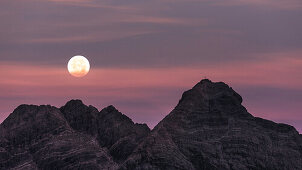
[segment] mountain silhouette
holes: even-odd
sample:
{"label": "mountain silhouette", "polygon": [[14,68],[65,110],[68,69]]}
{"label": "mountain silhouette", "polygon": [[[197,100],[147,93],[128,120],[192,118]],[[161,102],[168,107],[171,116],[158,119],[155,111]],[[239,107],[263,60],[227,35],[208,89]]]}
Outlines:
{"label": "mountain silhouette", "polygon": [[26,169],[30,170],[41,169],[135,169],[139,170],[172,169],[194,170],[255,169],[271,170],[284,169],[302,170],[302,137],[293,126],[277,123],[252,116],[242,105],[242,97],[223,82],[211,82],[207,78],[198,83],[191,89],[184,92],[177,106],[151,131],[146,124],[137,124],[117,110],[114,106],[109,106],[99,111],[94,106],[87,106],[79,100],[71,100],[60,108],[47,105],[36,106],[32,105],[19,105],[0,126],[0,169]]}

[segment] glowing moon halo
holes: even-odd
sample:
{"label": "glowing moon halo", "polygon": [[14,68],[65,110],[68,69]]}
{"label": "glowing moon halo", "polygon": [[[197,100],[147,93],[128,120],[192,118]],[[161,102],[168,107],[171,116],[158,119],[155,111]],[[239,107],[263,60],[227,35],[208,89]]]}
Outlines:
{"label": "glowing moon halo", "polygon": [[82,77],[86,75],[89,71],[90,67],[89,61],[83,56],[80,56],[79,55],[72,57],[69,61],[67,66],[69,73],[73,76],[78,77]]}

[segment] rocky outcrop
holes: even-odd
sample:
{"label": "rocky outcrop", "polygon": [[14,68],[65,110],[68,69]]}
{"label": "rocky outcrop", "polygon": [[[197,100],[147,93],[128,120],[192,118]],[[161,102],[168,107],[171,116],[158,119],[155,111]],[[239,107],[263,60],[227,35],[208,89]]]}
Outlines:
{"label": "rocky outcrop", "polygon": [[60,109],[70,126],[77,131],[86,133],[95,137],[101,147],[107,148],[115,161],[118,162],[124,161],[132,152],[141,141],[145,137],[149,134],[150,130],[146,124],[136,124],[129,118],[121,113],[112,105],[105,108],[99,112],[97,109],[92,106],[87,106],[83,104],[81,100],[71,100],[64,106],[60,108]]}
{"label": "rocky outcrop", "polygon": [[0,131],[0,169],[6,170],[9,169],[106,169],[118,169],[117,163],[127,158],[142,139],[151,131],[145,124],[134,124],[131,119],[123,115],[111,106],[99,112],[95,107],[85,105],[79,100],[71,100],[64,106],[59,109],[51,106],[22,105],[15,109],[13,113],[1,124]]}
{"label": "rocky outcrop", "polygon": [[188,170],[207,169],[302,169],[302,136],[291,126],[270,121],[252,116],[242,105],[242,97],[226,84],[221,82],[215,83],[208,80],[202,80],[190,90],[186,91],[182,96],[178,104],[171,113],[166,116],[151,132],[146,124],[136,124],[129,118],[121,113],[113,106],[109,106],[99,111],[92,106],[87,106],[79,100],[71,100],[59,109],[48,105],[47,106],[21,105],[0,125],[0,169],[103,169],[184,169]]}
{"label": "rocky outcrop", "polygon": [[301,169],[302,165],[302,140],[298,133],[292,126],[281,124],[255,117],[248,113],[245,108],[241,105],[242,99],[234,90],[224,83],[214,83],[208,80],[203,80],[190,90],[185,92],[175,109],[158,124],[151,133],[128,158],[120,168],[123,169],[209,169]]}
{"label": "rocky outcrop", "polygon": [[119,112],[114,106],[109,106],[100,111],[97,117],[98,133],[98,140],[101,146],[108,148],[115,161],[120,162],[125,160],[133,151],[138,145],[150,132],[149,127],[145,124],[141,124],[133,123],[131,119]]}
{"label": "rocky outcrop", "polygon": [[92,135],[96,134],[97,130],[96,121],[96,115],[98,114],[98,110],[95,107],[91,106],[85,106],[81,100],[71,100],[64,105],[66,106],[61,107],[60,110],[63,114],[66,120],[73,129],[80,132],[84,132]]}
{"label": "rocky outcrop", "polygon": [[118,166],[112,159],[107,150],[99,146],[96,140],[92,136],[77,132],[71,128],[59,109],[49,106],[20,105],[1,125],[0,161],[1,169],[73,169],[77,168],[84,169],[114,169]]}

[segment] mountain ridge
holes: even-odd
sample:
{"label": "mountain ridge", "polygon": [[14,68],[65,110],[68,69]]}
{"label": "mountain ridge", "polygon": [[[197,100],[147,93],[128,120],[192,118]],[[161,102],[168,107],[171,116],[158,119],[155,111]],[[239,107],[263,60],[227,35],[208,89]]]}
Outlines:
{"label": "mountain ridge", "polygon": [[[208,80],[203,80],[190,90],[184,92],[181,99],[175,109],[169,114],[153,129],[151,133],[144,141],[122,165],[123,169],[149,169],[299,169],[302,165],[301,155],[302,155],[301,139],[294,127],[283,124],[278,124],[264,119],[253,117],[241,104],[243,99],[231,88],[222,82],[214,83]],[[283,147],[288,153],[284,153],[278,149]],[[294,142],[287,142],[291,137]],[[272,155],[280,155],[281,159]],[[292,161],[292,164],[287,163]]]}
{"label": "mountain ridge", "polygon": [[85,169],[210,169],[299,169],[302,165],[302,135],[292,126],[256,117],[249,113],[242,104],[242,97],[224,82],[213,82],[204,78],[191,89],[184,92],[175,108],[151,130],[146,124],[135,123],[128,117],[120,112],[112,105],[99,110],[91,105],[87,106],[80,100],[70,100],[63,106],[59,108],[48,105],[20,105],[14,111],[0,126],[0,165],[6,169],[68,169],[72,168]]}

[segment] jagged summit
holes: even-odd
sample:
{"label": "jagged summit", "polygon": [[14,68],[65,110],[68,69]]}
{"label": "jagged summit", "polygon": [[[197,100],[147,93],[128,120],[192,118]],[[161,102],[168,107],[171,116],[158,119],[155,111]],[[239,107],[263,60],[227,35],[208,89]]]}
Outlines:
{"label": "jagged summit", "polygon": [[78,104],[82,105],[83,104],[82,100],[78,99],[72,99],[65,104],[66,105],[71,105]]}
{"label": "jagged summit", "polygon": [[119,111],[112,105],[110,105],[108,106],[101,110],[104,110],[102,111],[112,112]]}
{"label": "jagged summit", "polygon": [[131,119],[117,110],[113,105],[111,105],[101,110],[98,116],[102,119],[107,119],[111,121],[123,121],[127,122],[131,124],[133,123]]}
{"label": "jagged summit", "polygon": [[193,88],[183,93],[182,97],[175,109],[168,115],[154,128],[150,134],[121,167],[125,169],[144,169],[144,167],[149,167],[147,169],[216,169],[300,169],[302,166],[302,139],[298,137],[298,132],[288,125],[280,124],[254,117],[241,105],[242,99],[240,95],[223,82],[215,82],[205,79],[196,84]]}
{"label": "jagged summit", "polygon": [[213,82],[208,79],[203,79],[192,88],[191,91],[194,91],[203,95],[203,97],[208,99],[209,100],[224,97],[231,97],[230,99],[240,104],[242,103],[242,97],[230,87],[226,84],[223,82]]}
{"label": "jagged summit", "polygon": [[88,107],[81,101],[83,100],[77,99],[71,99],[73,100],[69,100],[68,103],[67,101],[65,105],[60,108],[73,108],[78,107],[79,108],[84,107]]}
{"label": "jagged summit", "polygon": [[95,107],[86,105],[80,100],[70,100],[62,107],[58,108],[48,105],[37,106],[33,105],[20,105],[0,126],[0,169],[128,169],[184,169],[188,170],[213,169],[302,169],[302,136],[291,126],[270,121],[252,116],[242,105],[242,97],[224,82],[213,82],[204,78],[191,89],[184,92],[177,106],[151,131],[146,124],[138,124],[134,122],[111,105],[99,111]]}
{"label": "jagged summit", "polygon": [[[209,114],[213,115],[222,114],[227,114],[230,116],[235,116],[252,117],[247,111],[244,106],[241,105],[242,101],[242,97],[230,87],[226,84],[222,82],[213,82],[208,79],[203,79],[198,83],[191,89],[183,93],[183,94],[178,104],[175,109],[180,111],[185,110],[187,115],[189,113],[188,111],[196,113]],[[184,114],[181,111],[180,114]],[[172,114],[176,111],[172,112]]]}

